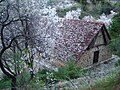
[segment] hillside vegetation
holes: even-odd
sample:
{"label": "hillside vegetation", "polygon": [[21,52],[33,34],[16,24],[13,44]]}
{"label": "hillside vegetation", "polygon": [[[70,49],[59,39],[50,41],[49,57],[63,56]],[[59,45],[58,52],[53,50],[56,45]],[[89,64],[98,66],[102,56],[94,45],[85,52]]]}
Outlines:
{"label": "hillside vegetation", "polygon": [[[70,90],[68,89],[79,90],[120,90],[120,32],[120,1],[114,2],[111,0],[54,0],[0,0],[0,69],[3,73],[0,73],[0,90],[10,90],[8,89],[15,90],[48,90],[52,89],[54,90],[59,89]],[[91,68],[84,68],[76,65],[73,58],[69,57],[67,61],[63,67],[56,67],[51,64],[50,59],[55,56],[53,54],[53,49],[56,43],[55,39],[61,36],[57,27],[64,19],[77,19],[89,21],[100,21],[104,22],[109,32],[111,37],[111,41],[109,46],[113,54],[114,54],[110,61],[97,65]]]}

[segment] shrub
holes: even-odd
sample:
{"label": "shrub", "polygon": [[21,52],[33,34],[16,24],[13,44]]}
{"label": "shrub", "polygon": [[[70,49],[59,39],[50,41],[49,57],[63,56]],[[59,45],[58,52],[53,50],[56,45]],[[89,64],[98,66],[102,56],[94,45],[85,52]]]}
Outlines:
{"label": "shrub", "polygon": [[85,73],[85,70],[82,68],[76,65],[74,61],[70,60],[71,61],[67,62],[65,66],[63,67],[58,68],[58,71],[51,70],[46,68],[42,69],[41,69],[36,73],[35,77],[31,80],[29,84],[31,88],[40,88],[44,86],[48,86],[48,87],[52,84],[54,84],[58,82],[60,80],[65,80],[74,79],[78,78]]}
{"label": "shrub", "polygon": [[113,39],[119,38],[120,34],[120,24],[119,26],[120,22],[120,11],[118,14],[114,16],[111,24],[109,30],[110,34]]}
{"label": "shrub", "polygon": [[109,32],[112,38],[110,45],[111,51],[115,54],[119,56],[120,56],[120,24],[119,26],[120,22],[120,11],[118,14],[114,16],[112,23],[110,27]]}
{"label": "shrub", "polygon": [[54,74],[55,71],[45,68],[46,69],[39,70],[39,73],[38,71],[37,75],[39,78],[39,79],[43,81],[47,84],[51,84],[56,82],[56,81],[53,74]]}
{"label": "shrub", "polygon": [[23,70],[25,71],[22,71],[20,75],[17,76],[17,83],[18,87],[23,87],[28,85],[31,77],[29,72],[27,70]]}
{"label": "shrub", "polygon": [[120,58],[116,63],[115,65],[118,66],[120,66]]}
{"label": "shrub", "polygon": [[39,79],[39,77],[36,77],[32,79],[29,84],[29,88],[32,90],[38,90],[44,86],[45,86],[45,82],[44,81]]}
{"label": "shrub", "polygon": [[29,88],[35,89],[39,89],[46,85],[48,83],[47,76],[48,78],[47,72],[50,72],[50,70],[45,68],[46,69],[41,69],[36,73],[34,78],[30,81],[29,86]]}
{"label": "shrub", "polygon": [[120,10],[120,1],[116,1],[118,2],[114,4],[114,7],[116,8],[112,9],[116,12],[119,12]]}
{"label": "shrub", "polygon": [[80,4],[76,4],[70,7],[60,9],[62,8],[58,8],[56,11],[59,17],[63,17],[67,14],[65,13],[73,10],[75,10],[80,7],[81,7]]}
{"label": "shrub", "polygon": [[74,79],[78,78],[86,72],[84,69],[76,65],[74,61],[70,60],[71,61],[68,61],[64,67],[62,67],[58,68],[58,71],[56,71],[50,70],[46,68],[38,71],[38,72],[35,77],[37,77],[37,80],[42,81],[46,84],[44,85],[53,84],[54,84],[60,80],[65,80]]}
{"label": "shrub", "polygon": [[10,78],[8,78],[5,74],[2,79],[0,81],[0,89],[4,89],[12,87],[11,86],[11,82]]}
{"label": "shrub", "polygon": [[101,4],[101,8],[99,10],[100,15],[101,14],[105,13],[106,15],[110,14],[110,11],[115,7],[113,6],[108,2],[107,2],[103,4]]}
{"label": "shrub", "polygon": [[113,39],[109,45],[110,48],[113,54],[120,56],[120,39],[119,38],[117,39]]}
{"label": "shrub", "polygon": [[66,80],[71,79],[75,79],[79,77],[81,76],[79,75],[83,75],[85,72],[86,71],[82,68],[76,65],[74,61],[70,61],[63,67],[58,68],[58,71],[54,73],[55,78],[59,79],[60,80]]}
{"label": "shrub", "polygon": [[[30,74],[28,72],[24,71],[20,74],[20,75],[16,77],[17,81],[17,88],[21,88],[25,87],[29,84]],[[2,80],[0,80],[0,89],[10,88],[11,86],[11,79],[7,77],[9,76],[4,75],[3,76]]]}
{"label": "shrub", "polygon": [[[89,4],[85,6],[85,9],[83,9],[82,13],[81,11],[80,19],[81,19],[85,16],[93,16],[95,18],[99,18],[100,15],[104,13],[107,15],[111,13],[110,11],[113,10],[114,6],[110,3],[108,2],[103,3],[105,4],[99,3],[98,3],[94,5],[92,4],[93,5]],[[91,7],[91,8],[90,9],[90,7]]]}

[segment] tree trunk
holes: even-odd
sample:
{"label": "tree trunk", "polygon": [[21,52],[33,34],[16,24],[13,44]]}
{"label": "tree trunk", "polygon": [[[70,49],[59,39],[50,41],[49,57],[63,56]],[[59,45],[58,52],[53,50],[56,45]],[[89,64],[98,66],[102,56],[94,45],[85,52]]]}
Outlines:
{"label": "tree trunk", "polygon": [[16,77],[14,77],[13,79],[12,77],[11,87],[12,85],[11,90],[17,90],[16,87]]}

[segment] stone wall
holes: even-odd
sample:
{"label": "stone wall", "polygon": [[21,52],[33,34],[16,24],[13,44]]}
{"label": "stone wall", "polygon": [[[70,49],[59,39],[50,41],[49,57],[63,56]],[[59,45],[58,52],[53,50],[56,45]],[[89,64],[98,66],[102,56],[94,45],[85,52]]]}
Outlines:
{"label": "stone wall", "polygon": [[86,50],[84,54],[83,54],[81,58],[78,62],[78,65],[83,67],[92,65],[93,63],[94,52],[97,51],[99,51],[99,57],[98,62],[104,61],[112,57],[112,55],[108,47],[109,46],[102,45],[101,46],[95,47],[89,50]]}

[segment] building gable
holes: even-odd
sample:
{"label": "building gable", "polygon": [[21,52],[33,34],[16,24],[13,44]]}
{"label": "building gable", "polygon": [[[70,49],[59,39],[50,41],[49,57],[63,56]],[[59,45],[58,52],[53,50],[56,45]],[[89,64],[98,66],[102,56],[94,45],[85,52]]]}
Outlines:
{"label": "building gable", "polygon": [[98,35],[97,33],[96,35],[93,39],[88,48],[88,49],[98,46],[103,45],[107,45],[110,41],[111,38],[110,37],[107,30],[106,29],[104,25],[103,25],[99,32],[98,31]]}
{"label": "building gable", "polygon": [[95,36],[96,39],[95,40],[94,47],[97,46],[105,44],[105,40],[104,40],[102,31],[100,30],[96,37]]}

